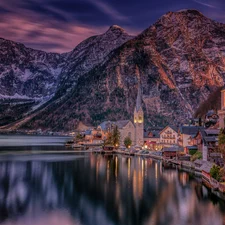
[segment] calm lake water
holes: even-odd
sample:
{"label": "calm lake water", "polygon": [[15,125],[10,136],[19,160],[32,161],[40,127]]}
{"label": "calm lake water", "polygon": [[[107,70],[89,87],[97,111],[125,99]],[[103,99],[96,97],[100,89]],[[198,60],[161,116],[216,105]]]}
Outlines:
{"label": "calm lake water", "polygon": [[[11,151],[0,156],[0,225],[7,225],[187,225],[223,225],[225,220],[225,203],[213,195],[201,184],[201,180],[196,179],[185,172],[180,171],[174,167],[167,167],[160,162],[149,159],[144,159],[140,157],[108,156],[97,155],[90,153],[48,153],[45,146],[39,146],[40,154],[29,152],[29,147],[24,146],[27,152],[22,154],[16,153]],[[15,150],[18,148],[13,146],[11,150]]]}

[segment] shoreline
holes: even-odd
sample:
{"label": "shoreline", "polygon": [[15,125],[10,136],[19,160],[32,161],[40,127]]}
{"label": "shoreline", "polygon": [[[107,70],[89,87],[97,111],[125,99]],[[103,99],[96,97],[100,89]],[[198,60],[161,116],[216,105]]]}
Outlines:
{"label": "shoreline", "polygon": [[[162,162],[174,165],[179,166],[179,169],[181,169],[185,171],[186,172],[194,174],[194,176],[199,177],[203,180],[202,181],[203,185],[204,185],[211,190],[211,192],[221,199],[225,201],[225,186],[223,185],[219,182],[214,179],[209,175],[208,176],[201,170],[197,167],[195,166],[193,162],[189,161],[183,161],[168,159],[163,158],[163,156],[159,156],[152,154],[147,154],[149,155],[143,154],[134,154],[134,156],[141,156],[147,158],[151,158],[153,159],[162,161]],[[127,154],[122,151],[115,151],[114,153],[119,154],[130,155],[128,154]]]}

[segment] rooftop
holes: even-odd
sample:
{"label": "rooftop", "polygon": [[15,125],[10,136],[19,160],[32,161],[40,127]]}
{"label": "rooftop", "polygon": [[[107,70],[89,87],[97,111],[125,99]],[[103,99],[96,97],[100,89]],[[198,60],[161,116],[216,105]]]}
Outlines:
{"label": "rooftop", "polygon": [[180,133],[185,134],[192,135],[196,135],[198,131],[199,131],[201,127],[197,126],[180,126],[179,129]]}

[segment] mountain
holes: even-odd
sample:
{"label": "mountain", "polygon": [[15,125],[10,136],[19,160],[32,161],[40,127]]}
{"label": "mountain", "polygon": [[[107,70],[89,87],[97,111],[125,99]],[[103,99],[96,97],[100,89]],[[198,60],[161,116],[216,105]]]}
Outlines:
{"label": "mountain", "polygon": [[[79,76],[89,71],[96,65],[104,61],[107,56],[110,52],[124,43],[133,37],[127,34],[123,29],[115,25],[110,27],[108,31],[101,35],[91,37],[81,43],[72,51],[70,53],[62,54],[47,53],[27,48],[22,44],[11,41],[0,39],[0,56],[2,60],[0,60],[0,102],[3,106],[0,112],[0,125],[4,125],[8,122],[12,122],[24,117],[30,112],[33,112],[53,97],[57,90],[57,96],[66,97],[66,93],[75,85]],[[69,72],[71,76],[67,76]],[[12,107],[12,102],[14,103]]]}
{"label": "mountain", "polygon": [[73,87],[75,86],[77,81],[79,77],[88,72],[96,66],[106,61],[109,54],[115,49],[119,47],[123,44],[134,37],[126,33],[124,29],[116,25],[113,25],[103,34],[91,37],[82,42],[69,54],[67,59],[67,63],[62,71],[59,84],[59,88],[57,92],[57,96],[65,95],[65,91],[69,91]]}
{"label": "mountain", "polygon": [[31,49],[26,47],[22,44],[0,38],[0,100],[1,106],[0,114],[1,112],[0,124],[4,124],[19,118],[25,113],[31,111],[50,99],[55,94],[57,87],[61,71],[65,63],[65,58],[66,54],[62,55],[53,53],[48,53],[41,51]]}
{"label": "mountain", "polygon": [[[164,125],[169,123],[178,124],[185,121],[194,114],[200,103],[207,99],[211,92],[224,85],[225,75],[225,25],[211,20],[195,10],[185,10],[177,12],[169,12],[163,16],[159,20],[136,37],[132,38],[126,35],[127,39],[115,44],[109,51],[107,41],[111,35],[104,34],[105,38],[99,36],[88,39],[75,48],[68,56],[66,65],[62,70],[55,96],[44,107],[19,126],[24,129],[36,128],[59,130],[71,130],[81,121],[91,124],[97,124],[103,120],[132,119],[138,87],[139,80],[143,91],[142,98],[146,125]],[[119,33],[125,34],[122,29],[114,26],[110,28],[108,32],[115,30]]]}

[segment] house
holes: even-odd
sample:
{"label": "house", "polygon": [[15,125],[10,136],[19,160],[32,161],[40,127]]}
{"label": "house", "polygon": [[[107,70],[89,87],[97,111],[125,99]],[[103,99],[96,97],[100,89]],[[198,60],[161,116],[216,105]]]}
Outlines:
{"label": "house", "polygon": [[148,149],[153,150],[161,150],[161,148],[159,148],[160,138],[160,129],[156,129],[155,128],[148,130],[144,132],[144,139],[145,147],[146,145]]}
{"label": "house", "polygon": [[116,121],[115,124],[118,128],[120,133],[120,142],[123,146],[123,142],[126,137],[129,137],[132,141],[132,143],[136,143],[135,128],[133,123],[129,120],[119,120],[121,121]]}
{"label": "house", "polygon": [[166,126],[160,133],[160,144],[164,147],[169,147],[175,145],[179,144],[178,143],[178,128],[173,126]]}
{"label": "house", "polygon": [[162,149],[162,153],[164,158],[172,159],[177,158],[179,157],[179,153],[183,151],[183,149],[177,146],[174,146],[170,147],[165,147]]}
{"label": "house", "polygon": [[225,89],[224,87],[222,91],[221,89],[221,110],[218,111],[219,119],[219,128],[224,128],[225,126],[224,122],[225,116]]}
{"label": "house", "polygon": [[218,147],[218,141],[219,129],[214,129],[208,128],[210,129],[200,128],[198,132],[195,136],[194,139],[195,139],[195,143],[198,149],[198,151],[202,152],[204,161],[209,161],[210,159],[210,153],[216,152]]}
{"label": "house", "polygon": [[189,154],[189,150],[192,149],[194,149],[190,147],[192,146],[196,146],[193,148],[197,150],[197,146],[194,145],[192,141],[192,137],[194,137],[202,127],[196,126],[181,126],[179,127],[178,138],[178,145],[184,148],[185,153]]}

